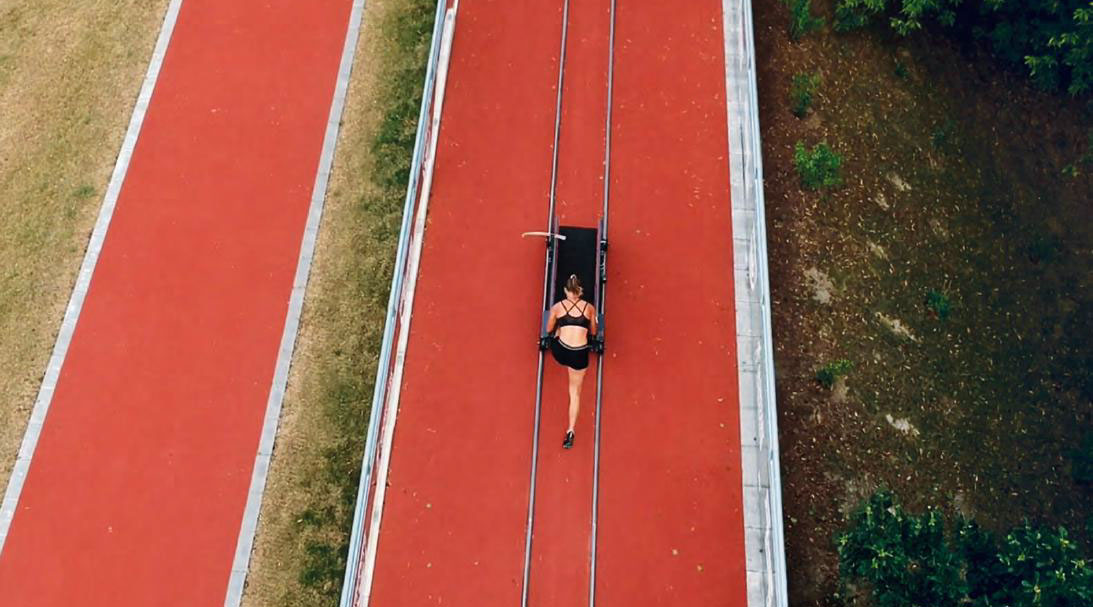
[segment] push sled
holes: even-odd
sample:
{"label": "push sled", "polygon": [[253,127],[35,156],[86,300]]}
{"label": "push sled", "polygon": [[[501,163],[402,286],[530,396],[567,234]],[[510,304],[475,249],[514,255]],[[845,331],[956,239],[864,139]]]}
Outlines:
{"label": "push sled", "polygon": [[538,347],[542,350],[548,350],[551,336],[546,332],[552,306],[565,298],[564,286],[570,275],[576,275],[585,288],[592,284],[591,293],[585,293],[585,299],[590,301],[596,310],[598,330],[597,335],[588,337],[592,352],[603,353],[605,345],[605,322],[602,301],[606,279],[606,263],[607,243],[604,221],[600,220],[596,227],[560,226],[557,216],[552,219],[550,232],[528,232],[523,236],[540,236],[546,238],[546,267],[543,306]]}

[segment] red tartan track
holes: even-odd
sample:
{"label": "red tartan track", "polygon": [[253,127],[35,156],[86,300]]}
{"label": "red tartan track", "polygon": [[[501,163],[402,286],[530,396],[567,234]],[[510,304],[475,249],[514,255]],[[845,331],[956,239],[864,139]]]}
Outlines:
{"label": "red tartan track", "polygon": [[[721,0],[618,0],[615,22],[607,319],[596,563],[590,560],[597,356],[587,372],[575,449],[561,450],[567,403],[565,370],[546,360],[536,490],[530,488],[543,246],[520,232],[545,229],[549,199],[563,0],[461,0],[459,11],[371,593],[372,607],[433,606],[517,607],[521,603],[528,498],[536,500],[528,605],[556,607],[587,604],[593,565],[597,606],[746,606],[745,564],[722,8]],[[347,27],[352,0],[185,0],[0,561],[0,607],[189,607],[223,605]],[[558,158],[557,209],[563,224],[593,226],[602,213],[611,0],[571,0]]]}
{"label": "red tartan track", "polygon": [[61,374],[0,563],[0,603],[5,607],[190,607],[223,605],[253,467],[350,14],[351,0],[185,0]]}
{"label": "red tartan track", "polygon": [[[668,2],[619,0],[617,9],[607,309],[608,345],[604,373],[596,604],[613,607],[655,605],[744,606],[746,593],[722,14],[719,0]],[[548,206],[562,1],[464,0],[459,8],[424,249],[413,317],[370,605],[520,605],[537,355],[533,347],[542,282],[543,246],[517,238],[522,231],[544,228]],[[596,357],[586,377],[575,449],[561,450],[567,403],[565,372],[549,359],[545,372],[528,605],[539,607],[587,604],[589,593]],[[610,0],[571,1],[557,179],[557,210],[564,224],[594,226],[602,211]]]}

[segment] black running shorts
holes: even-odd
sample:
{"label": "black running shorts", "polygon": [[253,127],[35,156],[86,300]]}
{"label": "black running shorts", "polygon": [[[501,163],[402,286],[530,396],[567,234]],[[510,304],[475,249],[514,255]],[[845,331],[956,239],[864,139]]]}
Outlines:
{"label": "black running shorts", "polygon": [[579,347],[573,347],[563,344],[556,336],[551,339],[551,351],[553,356],[558,363],[564,366],[577,370],[582,370],[587,368],[589,363],[589,353],[590,349],[587,344]]}

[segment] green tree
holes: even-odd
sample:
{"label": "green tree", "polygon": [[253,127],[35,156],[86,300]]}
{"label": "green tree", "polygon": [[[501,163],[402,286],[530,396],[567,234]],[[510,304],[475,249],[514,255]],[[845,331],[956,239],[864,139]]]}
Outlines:
{"label": "green tree", "polygon": [[838,32],[860,27],[880,18],[886,19],[889,26],[901,35],[907,35],[922,28],[931,21],[947,27],[957,25],[960,31],[968,31],[989,42],[995,54],[1007,61],[1026,66],[1033,81],[1047,89],[1064,89],[1074,96],[1088,94],[1093,88],[1093,0],[837,0],[834,27]]}
{"label": "green tree", "polygon": [[964,0],[839,0],[836,6],[835,30],[842,31],[864,26],[876,16],[887,15],[889,24],[895,30],[902,35],[921,29],[925,20],[932,18],[945,25],[952,25],[956,19],[956,9]]}

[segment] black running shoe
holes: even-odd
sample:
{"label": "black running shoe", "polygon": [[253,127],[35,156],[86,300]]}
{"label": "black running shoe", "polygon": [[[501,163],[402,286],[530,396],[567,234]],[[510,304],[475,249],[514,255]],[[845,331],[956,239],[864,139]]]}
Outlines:
{"label": "black running shoe", "polygon": [[568,449],[572,447],[574,442],[575,435],[573,431],[567,431],[565,437],[563,444],[563,448]]}

